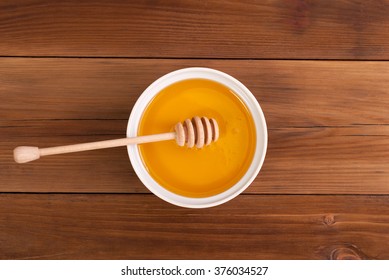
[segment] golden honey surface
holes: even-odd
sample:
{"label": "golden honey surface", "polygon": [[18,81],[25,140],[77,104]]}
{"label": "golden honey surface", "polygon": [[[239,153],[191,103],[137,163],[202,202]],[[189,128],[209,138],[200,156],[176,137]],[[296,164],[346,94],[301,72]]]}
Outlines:
{"label": "golden honey surface", "polygon": [[219,125],[220,137],[217,141],[201,149],[194,148],[180,147],[173,141],[168,141],[138,145],[143,162],[151,176],[162,186],[170,191],[183,196],[199,198],[218,194],[226,190],[239,181],[249,168],[254,155],[256,138],[254,123],[250,113],[242,101],[227,87],[219,83],[205,79],[188,79],[170,85],[157,94],[147,107],[144,112],[139,125],[138,135],[144,135],[162,133],[172,131],[175,124],[193,116],[205,116],[209,118],[215,118]]}

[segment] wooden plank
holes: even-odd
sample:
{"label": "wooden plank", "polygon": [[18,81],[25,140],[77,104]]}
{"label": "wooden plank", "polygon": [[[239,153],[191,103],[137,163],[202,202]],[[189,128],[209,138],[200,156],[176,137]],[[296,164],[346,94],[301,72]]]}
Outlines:
{"label": "wooden plank", "polygon": [[301,1],[168,1],[112,1],[108,4],[104,1],[55,1],[45,2],[29,0],[15,1],[1,1],[0,8],[0,56],[83,56],[138,57],[186,57],[251,58],[360,59],[389,60],[389,1],[346,1],[321,1],[317,0]]}
{"label": "wooden plank", "polygon": [[[389,172],[389,155],[388,146],[389,126],[377,125],[361,125],[363,126],[300,128],[269,128],[269,145],[266,159],[262,171],[245,193],[305,194],[389,194],[388,184]],[[132,168],[125,147],[48,157],[32,163],[21,165],[13,162],[12,151],[17,145],[36,145],[42,147],[118,138],[123,137],[127,120],[65,120],[43,121],[12,121],[7,125],[0,125],[0,129],[3,139],[0,145],[0,191],[5,192],[91,192],[114,193],[143,193],[148,192],[138,179]]]}
{"label": "wooden plank", "polygon": [[207,209],[185,209],[170,205],[151,195],[29,195],[1,194],[0,199],[0,259],[196,259],[389,259],[389,196],[248,196],[242,195],[223,205]]}
{"label": "wooden plank", "polygon": [[223,71],[237,78],[251,90],[261,105],[270,128],[288,127],[339,126],[359,124],[389,124],[389,116],[387,112],[389,105],[389,62],[367,62],[277,61],[207,60],[155,60],[133,59],[50,59],[0,58],[0,120],[78,119],[127,119],[136,100],[146,87],[162,75],[177,69],[196,66],[209,67]]}
{"label": "wooden plank", "polygon": [[[389,63],[379,62],[322,62],[292,61],[238,61],[200,60],[195,64],[220,69],[235,76],[250,88],[262,106],[268,123],[269,133],[269,148],[263,169],[246,193],[298,194],[388,194],[389,162],[388,150],[389,118],[387,111],[389,104]],[[12,149],[19,145],[37,145],[41,147],[124,137],[128,115],[140,92],[161,75],[172,70],[193,65],[193,61],[183,60],[72,59],[27,59],[3,58],[0,68],[0,132],[2,139],[0,146],[0,192],[68,192],[143,193],[148,191],[139,181],[132,169],[125,149],[121,148],[52,157],[26,165],[16,165],[12,159]]]}

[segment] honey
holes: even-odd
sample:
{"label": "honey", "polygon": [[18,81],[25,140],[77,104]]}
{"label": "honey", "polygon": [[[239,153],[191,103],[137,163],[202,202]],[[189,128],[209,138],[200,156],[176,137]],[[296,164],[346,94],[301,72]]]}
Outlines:
{"label": "honey", "polygon": [[174,83],[160,91],[147,106],[140,121],[138,135],[144,135],[161,133],[172,131],[175,124],[193,116],[204,116],[217,119],[220,131],[220,136],[218,141],[200,149],[194,148],[180,147],[173,141],[168,141],[146,144],[138,146],[143,162],[151,176],[163,187],[172,192],[183,196],[195,198],[207,197],[221,193],[230,188],[241,179],[248,169],[252,161],[255,150],[256,137],[254,123],[251,115],[247,108],[237,95],[224,85],[207,79],[189,79]]}

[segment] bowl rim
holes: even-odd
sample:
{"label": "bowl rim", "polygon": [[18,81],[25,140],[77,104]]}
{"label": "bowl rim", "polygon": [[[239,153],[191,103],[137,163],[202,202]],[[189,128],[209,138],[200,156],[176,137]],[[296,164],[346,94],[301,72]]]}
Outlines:
{"label": "bowl rim", "polygon": [[209,68],[201,67],[190,67],[173,71],[162,76],[149,85],[139,97],[134,106],[129,117],[127,128],[127,137],[132,137],[137,136],[139,123],[145,109],[151,100],[164,88],[176,82],[189,79],[202,78],[214,81],[223,84],[232,90],[242,101],[246,106],[251,114],[254,122],[256,133],[256,146],[254,156],[249,168],[239,181],[235,185],[223,192],[212,196],[200,198],[185,197],[169,191],[160,185],[151,177],[143,163],[139,150],[136,145],[128,145],[127,149],[130,161],[136,174],[143,184],[153,193],[160,198],[172,204],[183,207],[190,208],[204,208],[216,206],[224,203],[236,197],[242,192],[254,181],[263,165],[267,150],[268,137],[266,121],[264,114],[257,100],[248,88],[235,78],[221,71]]}

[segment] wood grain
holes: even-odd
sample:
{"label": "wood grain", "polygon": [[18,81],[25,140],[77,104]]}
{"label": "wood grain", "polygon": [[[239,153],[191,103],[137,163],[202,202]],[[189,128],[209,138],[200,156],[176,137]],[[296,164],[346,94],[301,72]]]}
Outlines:
{"label": "wood grain", "polygon": [[389,59],[389,4],[388,0],[366,1],[353,1],[341,0],[321,1],[317,0],[263,1],[126,1],[46,1],[27,0],[17,1],[8,0],[0,2],[0,56],[55,56],[152,57],[263,58],[330,59],[366,59],[385,60]]}
{"label": "wood grain", "polygon": [[235,76],[250,88],[262,106],[267,120],[269,132],[269,144],[267,156],[261,173],[246,192],[257,194],[388,194],[389,162],[388,142],[389,130],[389,74],[389,62],[358,62],[201,60],[165,60],[109,59],[50,59],[2,58],[0,65],[0,131],[2,138],[0,145],[0,192],[58,192],[143,193],[147,192],[134,173],[128,159],[126,150],[122,148],[51,157],[23,166],[14,163],[12,157],[13,148],[20,145],[33,145],[44,147],[118,138],[125,136],[127,120],[133,105],[140,94],[150,83],[160,76],[175,69],[191,66],[206,66],[222,70]]}
{"label": "wood grain", "polygon": [[0,120],[94,119],[127,119],[135,102],[141,93],[155,80],[168,72],[182,68],[195,66],[208,67],[223,71],[237,78],[251,90],[261,105],[270,128],[289,127],[337,126],[361,124],[389,124],[389,117],[387,113],[389,106],[389,62],[297,61],[255,61],[233,60],[204,60],[114,59],[78,59],[0,58],[0,65]]}
{"label": "wood grain", "polygon": [[389,258],[389,196],[248,196],[242,195],[224,205],[207,209],[186,209],[172,206],[151,195],[34,195],[1,194],[0,199],[0,259],[210,259],[385,259]]}

